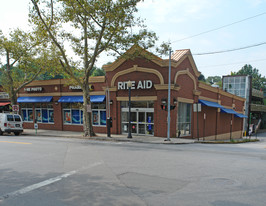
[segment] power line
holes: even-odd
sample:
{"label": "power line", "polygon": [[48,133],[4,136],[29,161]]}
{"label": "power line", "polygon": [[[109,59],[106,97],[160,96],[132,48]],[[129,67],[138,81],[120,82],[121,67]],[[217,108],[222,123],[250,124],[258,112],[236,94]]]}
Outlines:
{"label": "power line", "polygon": [[229,52],[240,50],[241,50],[254,47],[259,46],[266,44],[266,42],[264,42],[260,43],[251,45],[238,48],[231,49],[219,51],[208,52],[200,53],[193,53],[193,55],[204,55],[215,54]]}
{"label": "power line", "polygon": [[252,19],[260,16],[266,14],[266,12],[262,12],[264,13],[261,13],[257,15],[246,18],[232,23],[219,27],[209,30],[208,30],[204,32],[199,33],[185,38],[173,41],[170,43],[174,43],[188,39],[208,33],[214,31],[227,27],[228,27],[235,24],[240,23],[244,21]]}
{"label": "power line", "polygon": [[245,61],[239,62],[229,63],[225,64],[213,65],[201,66],[197,66],[200,68],[205,68],[216,67],[227,66],[240,64],[244,64],[248,62],[253,62],[266,61],[266,59],[258,59],[254,60],[248,60],[244,62]]}

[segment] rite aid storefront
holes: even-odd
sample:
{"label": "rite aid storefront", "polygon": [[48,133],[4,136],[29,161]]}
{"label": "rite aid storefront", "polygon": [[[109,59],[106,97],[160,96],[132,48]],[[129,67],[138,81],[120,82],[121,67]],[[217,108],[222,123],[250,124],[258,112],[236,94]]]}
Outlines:
{"label": "rite aid storefront", "polygon": [[[164,60],[134,45],[127,53],[129,56],[137,52],[138,56],[134,58],[126,58],[121,57],[111,64],[104,66],[106,73],[106,77],[94,77],[90,78],[91,91],[90,90],[92,115],[94,130],[97,133],[106,133],[106,119],[111,116],[112,120],[111,134],[126,134],[129,130],[128,126],[129,122],[128,118],[129,110],[128,104],[129,98],[128,80],[132,82],[131,93],[131,131],[133,135],[147,135],[163,137],[167,137],[167,111],[163,110],[167,106],[168,90],[168,70],[169,60]],[[217,88],[214,88],[198,81],[200,73],[197,69],[190,50],[178,50],[173,54],[171,63],[172,67],[171,76],[171,116],[170,137],[175,137],[179,136],[191,138],[203,137],[207,139],[215,139],[238,138],[242,137],[243,121],[243,108],[245,99],[235,96]],[[25,128],[33,128],[34,119],[37,119],[40,129],[47,129],[77,131],[82,131],[83,116],[83,112],[81,108],[83,101],[82,93],[79,87],[67,84],[68,80],[49,80],[47,81],[35,81],[19,93],[18,101],[20,106]],[[193,107],[198,102],[201,106],[197,112]]]}

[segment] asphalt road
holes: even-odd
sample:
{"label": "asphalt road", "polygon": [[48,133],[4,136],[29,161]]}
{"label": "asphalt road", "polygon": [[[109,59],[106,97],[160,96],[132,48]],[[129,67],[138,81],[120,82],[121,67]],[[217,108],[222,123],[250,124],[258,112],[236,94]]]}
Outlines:
{"label": "asphalt road", "polygon": [[266,206],[266,133],[260,137],[262,141],[255,143],[217,145],[213,144],[190,144],[170,145],[118,142],[108,142],[76,139],[24,136],[0,136],[0,205],[7,206],[73,206],[99,206],[103,205],[114,206],[164,205],[183,206],[187,205],[222,206]]}

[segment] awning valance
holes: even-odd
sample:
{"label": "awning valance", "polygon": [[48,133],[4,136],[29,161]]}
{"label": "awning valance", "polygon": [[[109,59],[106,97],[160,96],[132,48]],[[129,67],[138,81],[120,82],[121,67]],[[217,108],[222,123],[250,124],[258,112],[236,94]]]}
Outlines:
{"label": "awning valance", "polygon": [[199,104],[200,103],[205,106],[213,107],[218,108],[225,108],[219,104],[218,103],[205,100],[199,100]]}
{"label": "awning valance", "polygon": [[65,103],[83,103],[83,96],[62,96],[58,101],[58,102]]}
{"label": "awning valance", "polygon": [[17,102],[20,103],[36,103],[51,102],[52,100],[52,96],[38,96],[34,97],[18,97]]}
{"label": "awning valance", "polygon": [[90,101],[94,103],[100,103],[104,101],[105,99],[105,95],[91,95],[90,97]]}
{"label": "awning valance", "polygon": [[232,109],[221,108],[221,112],[231,114],[237,114],[237,112]]}
{"label": "awning valance", "polygon": [[[83,103],[83,96],[62,96],[58,101],[58,102],[65,103]],[[105,99],[105,95],[91,95],[90,97],[90,101],[93,103],[100,103],[104,101]]]}
{"label": "awning valance", "polygon": [[5,106],[11,103],[9,102],[0,102],[0,106]]}
{"label": "awning valance", "polygon": [[235,116],[241,118],[249,118],[245,115],[240,113],[236,113]]}

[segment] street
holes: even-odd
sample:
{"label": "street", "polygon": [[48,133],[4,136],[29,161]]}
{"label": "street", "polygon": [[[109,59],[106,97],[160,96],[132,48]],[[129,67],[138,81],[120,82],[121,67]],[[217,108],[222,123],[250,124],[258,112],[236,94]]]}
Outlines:
{"label": "street", "polygon": [[264,206],[266,201],[266,133],[257,136],[263,141],[253,143],[233,144],[154,144],[127,142],[110,142],[70,138],[23,136],[0,136],[0,205],[7,206],[49,206],[70,206],[74,205],[83,206],[93,205],[124,206],[144,205],[159,206],[164,205],[169,206],[184,205],[225,206]]}

